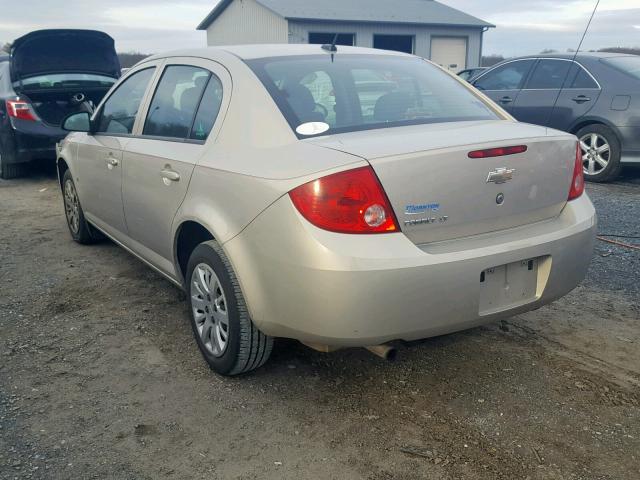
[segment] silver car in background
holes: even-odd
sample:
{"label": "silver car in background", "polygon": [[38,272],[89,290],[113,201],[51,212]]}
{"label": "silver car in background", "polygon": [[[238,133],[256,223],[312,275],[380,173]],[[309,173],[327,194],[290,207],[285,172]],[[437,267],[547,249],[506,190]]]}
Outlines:
{"label": "silver car in background", "polygon": [[70,233],[77,242],[90,243],[104,234],[186,290],[196,342],[212,369],[224,375],[240,374],[261,366],[270,355],[274,337],[291,337],[323,351],[346,347],[376,347],[394,340],[414,340],[461,330],[538,308],[570,292],[584,277],[592,255],[596,222],[595,210],[584,192],[581,154],[574,136],[542,127],[518,123],[484,95],[433,64],[413,56],[359,48],[304,45],[260,45],[189,50],[151,57],[129,70],[92,115],[78,114],[66,118],[65,128],[74,131],[59,145],[58,168]]}

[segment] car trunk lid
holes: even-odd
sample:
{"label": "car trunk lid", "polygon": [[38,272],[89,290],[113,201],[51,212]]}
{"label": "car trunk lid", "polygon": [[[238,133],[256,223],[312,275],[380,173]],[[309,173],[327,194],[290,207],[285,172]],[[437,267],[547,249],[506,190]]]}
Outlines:
{"label": "car trunk lid", "polygon": [[120,76],[120,66],[113,39],[108,35],[102,32],[90,30],[55,29],[53,30],[41,30],[32,32],[17,39],[13,45],[11,55],[11,77],[13,82],[18,82],[22,79],[43,74],[74,72],[90,73],[104,75],[116,78]]}
{"label": "car trunk lid", "polygon": [[[558,215],[566,203],[575,163],[576,139],[570,135],[541,127],[508,121],[484,121],[436,124],[384,129],[335,135],[309,140],[317,145],[356,155],[369,161],[379,178],[389,198],[403,231],[414,243],[419,244],[456,239],[516,227],[552,218]],[[479,150],[526,145],[526,152],[510,155],[485,158],[470,158],[468,153]]]}

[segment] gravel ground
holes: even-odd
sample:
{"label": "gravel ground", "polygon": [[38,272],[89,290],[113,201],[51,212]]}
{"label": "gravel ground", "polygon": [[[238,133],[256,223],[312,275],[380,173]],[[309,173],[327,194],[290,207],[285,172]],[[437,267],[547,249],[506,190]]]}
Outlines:
{"label": "gravel ground", "polygon": [[[228,379],[215,376],[206,367],[191,336],[183,293],[110,242],[87,248],[73,243],[66,231],[60,193],[51,174],[0,183],[0,459],[0,478],[123,479],[424,479],[640,479],[640,252],[599,241],[589,276],[574,292],[552,305],[502,323],[403,346],[397,363],[386,363],[360,348],[323,355],[291,341],[279,341],[267,367],[242,378]],[[640,170],[629,170],[618,183],[587,187],[600,215],[600,232],[608,235],[639,236]],[[639,244],[638,238],[617,240]]]}

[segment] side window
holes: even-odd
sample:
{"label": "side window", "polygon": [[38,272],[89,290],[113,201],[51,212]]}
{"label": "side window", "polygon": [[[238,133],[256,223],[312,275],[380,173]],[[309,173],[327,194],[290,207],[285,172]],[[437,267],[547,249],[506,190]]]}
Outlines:
{"label": "side window", "polygon": [[523,60],[511,62],[496,68],[479,78],[474,85],[481,90],[513,90],[520,89],[523,82],[526,78],[535,61],[534,59],[529,60]]}
{"label": "side window", "polygon": [[149,109],[143,131],[143,135],[157,136],[181,139],[185,139],[189,137],[195,114],[204,91],[211,75],[209,71],[198,67],[174,65],[166,68],[156,89]]}
{"label": "side window", "polygon": [[[572,88],[581,89],[598,89],[599,87],[595,80],[587,72],[584,68],[577,64],[575,64],[571,74],[570,73],[570,78],[573,78],[573,81],[571,85]],[[577,69],[577,72],[574,70]]]}
{"label": "side window", "polygon": [[527,83],[526,89],[538,89],[542,90],[553,89],[560,89],[569,78],[569,69],[572,62],[561,60],[555,60],[543,59],[538,62],[532,75]]}
{"label": "side window", "polygon": [[206,88],[198,109],[189,138],[203,141],[207,139],[219,113],[223,97],[223,89],[222,84],[218,77],[212,74]]}
{"label": "side window", "polygon": [[148,68],[135,73],[125,80],[107,100],[103,106],[97,120],[97,133],[131,134],[139,108],[149,83],[156,68]]}

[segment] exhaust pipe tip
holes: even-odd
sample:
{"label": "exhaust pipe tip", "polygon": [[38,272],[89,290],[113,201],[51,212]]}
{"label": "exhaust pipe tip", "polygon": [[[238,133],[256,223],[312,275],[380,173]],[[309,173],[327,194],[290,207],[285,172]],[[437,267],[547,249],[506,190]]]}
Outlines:
{"label": "exhaust pipe tip", "polygon": [[390,361],[395,361],[397,358],[397,350],[395,347],[388,345],[379,345],[375,346],[370,346],[364,347],[369,351],[375,355],[385,360]]}

